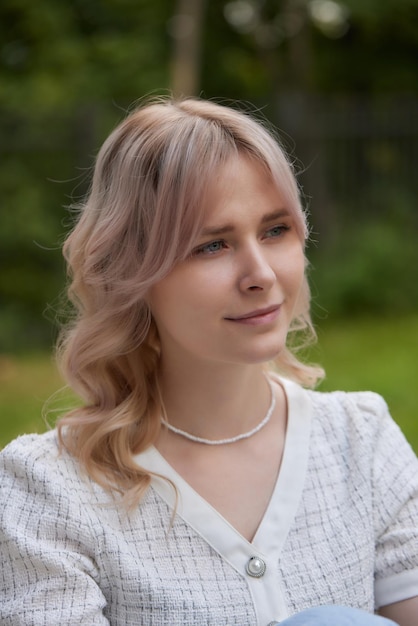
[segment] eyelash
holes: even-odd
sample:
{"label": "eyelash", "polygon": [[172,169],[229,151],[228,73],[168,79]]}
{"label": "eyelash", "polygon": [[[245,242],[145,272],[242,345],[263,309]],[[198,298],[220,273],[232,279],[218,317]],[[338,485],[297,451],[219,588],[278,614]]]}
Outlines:
{"label": "eyelash", "polygon": [[279,229],[279,233],[278,234],[273,236],[274,237],[279,237],[285,232],[290,230],[290,226],[283,224],[279,225],[277,225],[271,228],[266,231],[268,233],[275,230]]}
{"label": "eyelash", "polygon": [[192,256],[205,255],[205,254],[209,255],[213,255],[217,253],[222,249],[220,248],[216,250],[209,251],[208,249],[215,244],[221,244],[222,247],[226,246],[225,245],[225,241],[223,240],[215,240],[213,241],[198,247],[193,251]]}
{"label": "eyelash", "polygon": [[[214,255],[218,253],[222,249],[226,246],[226,242],[223,240],[215,240],[208,243],[202,245],[198,247],[192,252],[192,256],[206,255]],[[290,230],[290,226],[284,225],[277,225],[271,228],[266,231],[267,239],[274,238],[279,238],[285,232]],[[210,247],[216,244],[221,244],[221,247],[215,250],[209,250]],[[269,233],[276,230],[280,230],[277,234],[269,235]]]}

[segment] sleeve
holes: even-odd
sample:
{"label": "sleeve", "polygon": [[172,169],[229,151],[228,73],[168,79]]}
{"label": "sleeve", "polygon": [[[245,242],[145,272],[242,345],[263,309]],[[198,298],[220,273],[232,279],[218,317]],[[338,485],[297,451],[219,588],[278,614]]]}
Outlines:
{"label": "sleeve", "polygon": [[90,528],[80,519],[74,519],[70,514],[71,489],[65,491],[62,479],[54,465],[40,460],[41,454],[39,449],[35,455],[32,445],[34,438],[24,437],[9,445],[0,456],[0,623],[4,626],[49,626],[53,624],[66,625],[104,626],[109,624],[103,613],[106,602],[104,596],[96,582],[99,578],[93,555],[94,537]]}
{"label": "sleeve", "polygon": [[375,596],[376,608],[413,597],[418,596],[418,459],[414,452],[397,425],[390,416],[385,401],[379,396],[375,396],[377,412],[379,416],[377,436],[375,442],[373,497],[374,501],[374,519],[376,542],[375,571]]}

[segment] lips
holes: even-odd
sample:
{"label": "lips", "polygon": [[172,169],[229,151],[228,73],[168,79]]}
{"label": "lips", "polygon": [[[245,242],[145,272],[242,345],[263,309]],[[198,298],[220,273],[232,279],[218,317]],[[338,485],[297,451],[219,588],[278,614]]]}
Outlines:
{"label": "lips", "polygon": [[249,324],[266,323],[275,320],[279,312],[280,305],[273,305],[260,309],[254,310],[248,313],[238,316],[224,318],[229,321],[236,322],[245,323]]}

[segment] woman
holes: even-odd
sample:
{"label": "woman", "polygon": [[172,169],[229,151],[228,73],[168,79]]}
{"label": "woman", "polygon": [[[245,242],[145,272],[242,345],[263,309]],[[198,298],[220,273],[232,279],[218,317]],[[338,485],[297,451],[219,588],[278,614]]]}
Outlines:
{"label": "woman", "polygon": [[150,102],[130,114],[105,142],[97,158],[91,189],[63,249],[72,280],[69,291],[76,313],[60,344],[59,357],[66,378],[84,404],[60,420],[57,430],[41,436],[26,436],[11,444],[2,454],[1,548],[3,563],[0,618],[4,624],[236,625],[299,624],[370,624],[387,621],[373,615],[375,610],[403,626],[418,625],[418,461],[376,394],[324,394],[307,390],[320,380],[322,369],[301,363],[289,347],[312,334],[304,252],[307,229],[292,168],[274,137],[248,114],[199,100]]}

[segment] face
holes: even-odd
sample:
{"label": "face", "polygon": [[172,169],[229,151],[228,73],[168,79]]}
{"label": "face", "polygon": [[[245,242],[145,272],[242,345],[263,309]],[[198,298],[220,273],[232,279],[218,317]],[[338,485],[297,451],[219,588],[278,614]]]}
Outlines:
{"label": "face", "polygon": [[294,315],[304,278],[304,258],[303,247],[296,229],[295,218],[262,168],[243,157],[236,157],[226,164],[210,190],[203,227],[187,259],[178,263],[166,277],[151,288],[148,301],[160,335],[163,362],[181,363],[184,358],[193,363],[261,363],[275,358],[284,347],[290,323]]}

